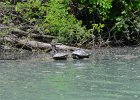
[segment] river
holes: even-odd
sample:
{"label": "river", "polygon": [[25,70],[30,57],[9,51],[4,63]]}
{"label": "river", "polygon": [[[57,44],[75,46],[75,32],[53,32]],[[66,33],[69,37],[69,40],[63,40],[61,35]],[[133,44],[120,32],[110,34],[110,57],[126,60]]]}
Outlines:
{"label": "river", "polygon": [[71,59],[67,61],[41,60],[31,60],[5,61],[0,61],[0,100],[140,100],[140,48],[128,47],[123,48],[119,48],[103,49],[95,51],[92,56],[88,59],[80,60],[73,60]]}

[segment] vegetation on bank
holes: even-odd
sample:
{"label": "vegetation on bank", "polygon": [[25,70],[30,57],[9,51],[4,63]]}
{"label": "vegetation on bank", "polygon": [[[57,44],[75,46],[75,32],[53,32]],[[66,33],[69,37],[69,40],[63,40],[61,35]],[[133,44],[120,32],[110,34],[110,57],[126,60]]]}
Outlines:
{"label": "vegetation on bank", "polygon": [[[25,24],[30,26],[31,25],[35,26],[35,29],[40,32],[46,35],[50,35],[55,36],[55,39],[59,42],[61,42],[67,44],[75,44],[79,46],[80,45],[92,46],[96,45],[101,46],[116,44],[123,45],[130,45],[139,44],[140,38],[140,1],[138,0],[29,0],[18,2],[15,0],[9,0],[12,1],[16,1],[11,3],[14,5],[14,9],[10,10],[11,13],[9,15],[9,11],[3,15],[2,16],[2,20],[1,22],[9,25],[9,23],[13,23],[15,25]],[[9,2],[4,0],[4,4],[11,5]]]}

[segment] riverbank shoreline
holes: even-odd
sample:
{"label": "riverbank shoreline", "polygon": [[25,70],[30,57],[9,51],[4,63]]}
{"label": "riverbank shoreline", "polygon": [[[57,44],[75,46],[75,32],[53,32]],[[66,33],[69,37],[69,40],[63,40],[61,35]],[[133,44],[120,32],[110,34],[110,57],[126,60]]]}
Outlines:
{"label": "riverbank shoreline", "polygon": [[[51,51],[50,52],[38,51],[34,51],[34,52],[26,50],[21,49],[9,48],[7,46],[7,50],[6,48],[1,51],[0,54],[0,61],[25,61],[23,60],[27,61],[27,60],[35,62],[33,61],[53,61],[53,55]],[[128,46],[124,47],[108,47],[108,48],[106,47],[90,49],[89,51],[89,48],[86,52],[90,53],[91,56],[88,58],[86,59],[90,59],[96,57],[96,55],[98,55],[102,56],[106,54],[107,55],[111,57],[112,56],[114,56],[113,54],[116,53],[118,53],[118,55],[115,55],[115,57],[119,58],[121,57],[125,59],[129,59],[130,57],[130,59],[135,57],[139,57],[139,55],[135,54],[136,55],[132,55],[130,54],[128,49],[131,49],[132,52],[132,49],[135,53],[135,51],[139,51],[140,47],[139,46],[137,47],[133,47]],[[73,60],[71,56],[68,57],[68,61],[71,60],[69,61]],[[71,55],[72,51],[67,51],[68,54]],[[119,53],[122,52],[122,54]],[[63,52],[62,50],[61,52]],[[103,58],[104,60],[104,57]]]}

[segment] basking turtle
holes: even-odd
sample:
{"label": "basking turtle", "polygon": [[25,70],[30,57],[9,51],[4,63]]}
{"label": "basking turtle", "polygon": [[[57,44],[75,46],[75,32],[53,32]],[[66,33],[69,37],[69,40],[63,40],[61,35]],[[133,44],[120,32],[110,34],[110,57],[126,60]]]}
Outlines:
{"label": "basking turtle", "polygon": [[66,60],[68,56],[68,54],[66,53],[57,53],[53,55],[53,59],[58,60]]}
{"label": "basking turtle", "polygon": [[54,41],[51,42],[53,56],[53,59],[58,60],[66,60],[68,56],[68,53],[58,52],[56,48],[56,42]]}
{"label": "basking turtle", "polygon": [[89,58],[90,54],[86,53],[84,50],[80,49],[79,49],[77,50],[76,50],[72,52],[72,58],[74,59],[78,59]]}

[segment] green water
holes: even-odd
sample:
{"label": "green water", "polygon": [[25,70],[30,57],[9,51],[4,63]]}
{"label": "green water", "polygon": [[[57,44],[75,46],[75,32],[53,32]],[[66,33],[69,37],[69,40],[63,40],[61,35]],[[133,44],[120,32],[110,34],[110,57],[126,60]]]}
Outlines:
{"label": "green water", "polygon": [[[102,50],[99,52],[94,52],[92,58],[85,60],[79,60],[59,61],[21,61],[10,61],[6,62],[0,61],[0,100],[140,100],[140,65],[139,48],[135,49],[136,48],[128,48],[126,49],[121,49],[117,50],[117,49]],[[128,58],[128,56],[119,56],[121,55],[132,55],[135,57]]]}

